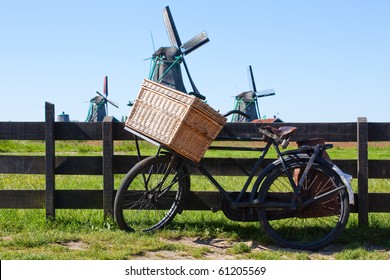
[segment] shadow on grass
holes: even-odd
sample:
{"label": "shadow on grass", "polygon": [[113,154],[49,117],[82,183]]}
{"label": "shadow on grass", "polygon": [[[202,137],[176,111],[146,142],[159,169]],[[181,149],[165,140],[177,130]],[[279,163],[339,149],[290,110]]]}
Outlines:
{"label": "shadow on grass", "polygon": [[[256,222],[251,222],[247,223],[241,222],[233,222],[222,216],[212,217],[212,213],[209,217],[205,217],[199,221],[194,220],[186,221],[183,219],[174,220],[167,230],[173,230],[179,235],[197,237],[203,240],[208,240],[208,238],[228,238],[240,242],[252,241],[257,242],[265,246],[271,246],[276,249],[281,247],[274,244],[262,229],[260,223]],[[332,244],[319,252],[323,254],[332,254],[340,252],[344,250],[350,250],[361,249],[369,251],[379,250],[390,251],[390,215],[386,214],[383,216],[374,215],[370,222],[370,226],[366,227],[359,227],[354,216],[347,227],[338,239]]]}

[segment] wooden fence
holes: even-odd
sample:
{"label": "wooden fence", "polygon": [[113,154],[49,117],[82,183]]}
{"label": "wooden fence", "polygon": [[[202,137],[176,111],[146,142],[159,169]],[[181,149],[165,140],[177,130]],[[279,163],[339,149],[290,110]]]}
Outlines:
{"label": "wooden fence", "polygon": [[[125,174],[137,161],[137,156],[115,155],[114,150],[114,140],[132,140],[133,136],[124,130],[123,123],[114,122],[112,117],[106,117],[103,122],[97,123],[71,122],[55,122],[55,112],[53,104],[45,103],[45,122],[0,122],[0,140],[44,140],[46,144],[45,156],[0,155],[0,174],[44,174],[46,178],[46,186],[44,190],[12,190],[12,185],[0,191],[0,208],[21,208],[26,209],[45,208],[47,219],[55,219],[55,209],[104,209],[105,217],[112,216],[114,195],[114,174]],[[329,142],[352,142],[357,143],[358,149],[357,159],[333,160],[345,172],[350,174],[358,180],[358,191],[355,195],[355,204],[351,210],[359,214],[359,226],[368,226],[368,212],[390,212],[390,193],[369,193],[369,179],[375,178],[390,179],[390,155],[388,160],[376,160],[368,159],[368,142],[383,141],[390,141],[390,123],[370,123],[364,118],[358,118],[357,123],[283,123],[283,125],[298,126],[298,130],[294,136],[294,141],[319,137],[325,139]],[[55,150],[56,140],[102,140],[103,152],[102,156],[57,156]],[[103,181],[103,190],[55,190],[56,178],[58,174],[65,175],[102,175]],[[244,167],[251,167],[256,159],[231,158],[205,158],[201,163],[214,175],[240,176],[244,174],[237,167],[237,163]],[[259,137],[256,127],[253,123],[227,123],[216,140],[237,140],[238,144],[253,137]],[[191,192],[190,200],[186,208],[193,210],[208,210],[220,206],[221,200],[219,193],[212,192]],[[192,171],[196,174],[196,168]]]}

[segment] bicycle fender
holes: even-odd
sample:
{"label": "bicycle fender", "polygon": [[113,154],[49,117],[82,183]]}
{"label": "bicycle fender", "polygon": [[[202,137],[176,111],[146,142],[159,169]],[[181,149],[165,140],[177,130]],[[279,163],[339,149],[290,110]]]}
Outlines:
{"label": "bicycle fender", "polygon": [[348,194],[350,204],[354,205],[354,195],[351,184],[351,181],[353,177],[349,174],[344,173],[339,167],[333,164],[332,168],[340,177],[342,181],[346,186]]}

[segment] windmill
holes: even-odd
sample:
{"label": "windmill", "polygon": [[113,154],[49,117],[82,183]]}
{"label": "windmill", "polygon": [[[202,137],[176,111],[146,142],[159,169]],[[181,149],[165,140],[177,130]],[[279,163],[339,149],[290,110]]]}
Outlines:
{"label": "windmill", "polygon": [[200,94],[194,83],[190,74],[184,57],[193,51],[209,41],[209,39],[206,32],[204,31],[199,34],[185,43],[182,44],[171,13],[169,6],[166,6],[163,11],[163,17],[165,25],[171,45],[172,46],[159,48],[153,55],[153,62],[152,71],[150,75],[150,79],[184,92],[186,92],[181,73],[180,63],[183,63],[187,75],[193,91],[190,93],[202,99],[206,98]]}
{"label": "windmill", "polygon": [[250,118],[246,118],[238,114],[234,114],[232,117],[232,122],[250,122],[257,119],[261,118],[258,102],[258,98],[276,95],[274,89],[269,89],[257,91],[252,68],[250,65],[248,69],[249,82],[251,90],[243,92],[235,97],[235,110],[238,110],[244,112],[250,116]]}
{"label": "windmill", "polygon": [[103,94],[99,93],[101,92],[96,91],[97,95],[98,96],[96,96],[90,100],[90,105],[88,113],[86,120],[86,122],[94,122],[103,121],[104,117],[109,114],[108,113],[108,104],[110,104],[118,109],[118,105],[113,101],[112,101],[106,97],[108,97],[108,76],[105,76],[104,79],[103,90]]}

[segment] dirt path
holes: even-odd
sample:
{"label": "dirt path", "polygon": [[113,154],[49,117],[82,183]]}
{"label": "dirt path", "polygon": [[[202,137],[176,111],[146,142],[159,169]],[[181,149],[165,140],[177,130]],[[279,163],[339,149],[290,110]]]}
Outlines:
{"label": "dirt path", "polygon": [[[247,258],[245,254],[235,253],[233,249],[238,243],[246,245],[246,248],[250,248],[250,253],[253,254],[269,251],[269,253],[278,252],[281,248],[277,246],[264,246],[256,242],[249,241],[247,242],[240,242],[221,239],[214,239],[212,238],[208,239],[190,238],[187,237],[174,240],[163,240],[166,242],[179,243],[190,249],[186,250],[175,251],[165,250],[154,252],[147,252],[141,256],[137,256],[135,259],[175,260],[186,259],[194,259],[223,260]],[[322,260],[330,260],[335,259],[335,254],[342,251],[345,247],[340,245],[332,245],[327,248],[318,252],[308,252],[304,251],[300,252],[295,250],[283,249],[286,254],[290,253],[301,254],[299,253],[308,254],[307,258],[313,260],[319,259]],[[199,255],[194,255],[193,252],[204,252]],[[286,255],[286,259],[291,259],[291,256]],[[390,260],[390,251],[387,251],[389,258]]]}

